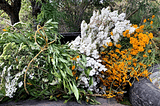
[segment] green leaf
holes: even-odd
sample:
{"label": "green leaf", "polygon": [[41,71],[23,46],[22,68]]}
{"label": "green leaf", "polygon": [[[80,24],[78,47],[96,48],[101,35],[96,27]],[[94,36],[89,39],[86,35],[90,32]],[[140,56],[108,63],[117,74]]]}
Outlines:
{"label": "green leaf", "polygon": [[91,77],[89,81],[89,85],[92,85],[93,83],[93,77]]}
{"label": "green leaf", "polygon": [[70,55],[66,53],[62,53],[62,56],[71,57]]}
{"label": "green leaf", "polygon": [[0,93],[0,98],[1,98],[5,95],[3,93]]}
{"label": "green leaf", "polygon": [[66,100],[65,99],[64,104],[68,102],[69,98],[68,100]]}
{"label": "green leaf", "polygon": [[68,96],[68,100],[65,100],[64,103],[66,103],[73,97]]}
{"label": "green leaf", "polygon": [[56,69],[57,69],[56,66],[56,64],[55,59],[51,59],[53,67]]}
{"label": "green leaf", "polygon": [[86,58],[83,54],[82,57],[82,58],[85,63],[87,62]]}
{"label": "green leaf", "polygon": [[65,72],[63,72],[60,68],[60,72],[63,78],[66,79],[66,75]]}
{"label": "green leaf", "polygon": [[[71,89],[73,92],[78,102],[79,96],[79,92],[77,88],[73,82],[72,83],[72,84],[69,82],[69,84],[71,88]],[[72,85],[73,84],[73,87]]]}
{"label": "green leaf", "polygon": [[57,98],[55,96],[51,95],[49,100],[53,100],[53,98],[56,102],[57,100]]}
{"label": "green leaf", "polygon": [[66,87],[65,80],[63,78],[63,84],[65,90]]}
{"label": "green leaf", "polygon": [[52,22],[52,19],[48,20],[45,24],[48,24]]}
{"label": "green leaf", "polygon": [[72,76],[73,76],[72,71],[70,68],[65,65],[67,73]]}
{"label": "green leaf", "polygon": [[48,55],[48,61],[50,64],[50,55]]}
{"label": "green leaf", "polygon": [[75,96],[78,102],[79,98],[79,92],[77,88],[73,82],[73,91]]}
{"label": "green leaf", "polygon": [[84,66],[86,66],[86,63],[85,62],[80,60],[80,63]]}
{"label": "green leaf", "polygon": [[85,69],[85,67],[80,64],[77,64],[80,68]]}
{"label": "green leaf", "polygon": [[88,77],[89,77],[90,71],[90,69],[88,69],[84,71],[87,76]]}
{"label": "green leaf", "polygon": [[59,60],[64,63],[68,63],[68,61],[60,57]]}

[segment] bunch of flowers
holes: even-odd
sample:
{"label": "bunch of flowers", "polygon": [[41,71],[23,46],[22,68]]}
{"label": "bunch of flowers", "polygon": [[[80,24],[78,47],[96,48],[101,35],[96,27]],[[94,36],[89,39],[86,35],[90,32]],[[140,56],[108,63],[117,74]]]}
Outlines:
{"label": "bunch of flowers", "polygon": [[[87,96],[94,94],[95,93],[110,98],[115,96],[116,94],[120,94],[124,93],[125,87],[128,83],[131,87],[134,80],[139,80],[138,77],[147,77],[151,73],[146,69],[150,66],[155,62],[155,50],[152,44],[153,44],[152,38],[154,34],[144,31],[145,25],[138,26],[130,24],[130,20],[125,20],[125,12],[118,15],[118,11],[111,12],[109,7],[108,7],[101,10],[101,12],[97,11],[98,12],[94,11],[89,24],[82,20],[81,29],[81,36],[79,36],[73,41],[68,44],[62,45],[59,43],[59,39],[57,29],[57,23],[50,20],[45,23],[44,27],[37,26],[37,30],[35,34],[31,32],[24,30],[18,30],[18,26],[24,24],[17,23],[6,30],[4,32],[0,37],[0,47],[4,49],[0,49],[0,96],[1,100],[5,97],[13,98],[15,95],[18,99],[25,98],[29,94],[35,98],[45,99],[49,98],[50,100],[60,98],[62,97],[68,99],[66,102],[72,98],[76,98],[78,101],[84,97],[88,100],[91,98]],[[152,26],[154,16],[153,15],[150,24]],[[144,24],[146,21],[144,19]]]}
{"label": "bunch of flowers", "polygon": [[[143,29],[146,25],[139,26],[130,24],[130,20],[125,20],[125,12],[118,15],[118,11],[111,12],[109,7],[101,9],[101,14],[99,11],[93,12],[93,16],[90,19],[90,23],[88,24],[84,21],[82,21],[81,28],[81,37],[79,36],[73,41],[69,44],[71,49],[77,50],[81,53],[87,55],[87,62],[86,67],[91,67],[90,77],[93,77],[93,85],[87,86],[89,90],[107,97],[110,98],[120,93],[124,93],[125,85],[129,84],[131,87],[133,82],[130,80],[133,78],[138,80],[138,77],[146,77],[150,74],[147,70],[148,66],[151,66],[154,62],[154,54],[155,56],[154,50],[152,46],[152,42],[153,34],[147,32],[143,34]],[[151,20],[151,25],[153,22]],[[85,80],[87,85],[87,80]]]}

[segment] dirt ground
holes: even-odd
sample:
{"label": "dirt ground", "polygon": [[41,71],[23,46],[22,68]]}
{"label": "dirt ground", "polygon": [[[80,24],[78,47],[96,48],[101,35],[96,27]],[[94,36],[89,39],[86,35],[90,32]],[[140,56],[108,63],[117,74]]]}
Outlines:
{"label": "dirt ground", "polygon": [[97,98],[96,100],[102,104],[98,105],[92,105],[85,103],[87,102],[82,101],[80,105],[78,102],[74,101],[68,101],[68,102],[64,104],[64,100],[51,101],[47,100],[27,100],[18,102],[14,103],[16,102],[11,102],[0,104],[0,106],[28,106],[32,105],[37,106],[130,106],[128,105],[123,105],[119,103],[118,104],[116,100],[115,99],[115,98],[106,99],[98,97]]}

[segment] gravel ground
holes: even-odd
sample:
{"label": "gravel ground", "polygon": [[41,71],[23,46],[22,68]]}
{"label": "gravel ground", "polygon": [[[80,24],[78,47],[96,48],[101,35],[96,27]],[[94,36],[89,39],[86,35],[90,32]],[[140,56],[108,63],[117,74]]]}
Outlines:
{"label": "gravel ground", "polygon": [[32,106],[30,105],[35,106],[126,106],[128,105],[123,105],[119,103],[118,104],[116,100],[115,99],[115,98],[106,99],[98,97],[95,99],[101,103],[101,105],[93,105],[87,104],[83,101],[82,100],[82,104],[80,104],[75,101],[70,101],[64,104],[64,102],[63,104],[64,100],[53,101],[45,100],[29,100],[21,101],[14,103],[16,102],[9,102],[1,104],[0,105],[1,106]]}

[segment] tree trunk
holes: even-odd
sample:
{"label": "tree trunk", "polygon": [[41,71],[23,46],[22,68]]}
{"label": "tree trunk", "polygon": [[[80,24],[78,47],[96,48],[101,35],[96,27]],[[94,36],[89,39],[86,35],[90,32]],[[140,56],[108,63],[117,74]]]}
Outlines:
{"label": "tree trunk", "polygon": [[19,11],[12,11],[10,15],[9,16],[11,20],[11,23],[12,25],[18,22],[19,22]]}
{"label": "tree trunk", "polygon": [[4,10],[4,12],[6,12],[10,18],[11,22],[12,25],[16,23],[17,22],[19,22],[19,13],[21,6],[21,0],[13,0],[15,1],[11,2],[11,5],[5,0],[0,0],[0,9]]}

